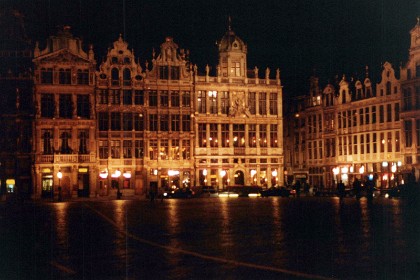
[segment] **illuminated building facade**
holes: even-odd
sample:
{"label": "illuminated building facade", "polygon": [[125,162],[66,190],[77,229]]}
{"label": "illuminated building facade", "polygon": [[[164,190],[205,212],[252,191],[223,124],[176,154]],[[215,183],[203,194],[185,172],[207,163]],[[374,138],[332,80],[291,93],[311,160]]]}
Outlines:
{"label": "illuminated building facade", "polygon": [[[82,48],[82,41],[71,34],[69,27],[64,27],[56,36],[52,36],[47,40],[45,49],[41,50],[38,43],[35,46],[33,63],[34,67],[34,85],[35,109],[33,141],[35,159],[34,166],[34,196],[50,197],[61,188],[63,197],[80,196],[88,196],[95,188],[97,176],[96,143],[96,123],[94,111],[95,76],[96,64],[92,48],[86,53]],[[62,178],[58,178],[57,174],[61,174]]]}
{"label": "illuminated building facade", "polygon": [[419,22],[411,32],[410,60],[405,67],[401,68],[401,79],[397,78],[391,64],[387,62],[383,64],[380,82],[374,86],[369,77],[368,68],[364,78],[353,77],[348,80],[344,75],[341,80],[336,79],[335,83],[328,83],[322,90],[317,77],[311,77],[309,95],[301,96],[295,99],[287,114],[290,123],[285,129],[285,138],[287,149],[285,153],[285,161],[288,184],[300,180],[321,188],[334,188],[337,182],[341,180],[349,187],[355,178],[375,180],[377,187],[387,188],[405,182],[419,179],[419,140],[420,122],[419,118],[420,90],[420,81]]}
{"label": "illuminated building facade", "polygon": [[34,52],[35,86],[35,105],[36,109],[33,138],[35,150],[35,196],[49,197],[56,193],[59,186],[64,196],[114,196],[120,192],[124,196],[138,195],[145,196],[153,189],[180,188],[201,185],[211,185],[221,190],[229,185],[249,185],[268,186],[282,183],[283,162],[282,155],[282,92],[279,69],[274,80],[270,78],[270,69],[266,69],[264,77],[260,79],[256,67],[250,72],[247,68],[247,46],[230,28],[219,42],[219,63],[214,77],[210,73],[210,67],[206,66],[204,74],[199,73],[198,68],[189,61],[189,51],[179,48],[170,36],[161,45],[158,54],[153,51],[151,62],[140,63],[121,35],[109,49],[106,57],[97,70],[92,46],[87,53],[82,48],[82,41],[71,34],[68,26],[50,38],[44,51],[37,45]]}
{"label": "illuminated building facade", "polygon": [[401,92],[402,96],[400,117],[401,119],[402,133],[404,140],[402,147],[402,154],[405,165],[405,169],[419,181],[420,175],[420,19],[417,17],[417,24],[410,32],[410,44],[408,61],[401,69],[401,76],[400,80],[401,84]]}
{"label": "illuminated building facade", "polygon": [[278,174],[282,173],[282,95],[278,71],[276,80],[269,80],[269,69],[264,79],[259,80],[257,68],[251,72],[254,78],[249,78],[246,61],[247,46],[230,29],[219,43],[219,63],[216,76],[210,76],[210,66],[206,67],[204,75],[200,75],[197,67],[191,64],[188,57],[189,52],[180,48],[169,36],[161,46],[158,54],[153,53],[150,68],[147,61],[143,70],[131,51],[127,49],[127,43],[120,37],[109,51],[97,74],[96,105],[98,125],[99,184],[98,188],[100,195],[108,195],[120,189],[123,193],[130,194],[147,195],[151,188],[189,187],[200,185],[211,185],[220,190],[228,185],[263,185],[280,183]]}

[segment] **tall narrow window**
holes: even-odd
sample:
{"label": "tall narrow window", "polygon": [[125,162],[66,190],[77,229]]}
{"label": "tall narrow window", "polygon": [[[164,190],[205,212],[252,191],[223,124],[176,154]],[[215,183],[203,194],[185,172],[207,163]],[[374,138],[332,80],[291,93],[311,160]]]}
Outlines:
{"label": "tall narrow window", "polygon": [[[396,140],[395,138],[395,152],[400,152],[400,133],[401,132],[397,131],[395,133]],[[418,140],[420,139],[418,136]]]}
{"label": "tall narrow window", "polygon": [[111,157],[114,158],[120,158],[121,151],[121,145],[120,140],[112,140],[110,141],[111,147]]}
{"label": "tall narrow window", "polygon": [[385,118],[384,113],[384,106],[382,105],[380,105],[379,110],[380,108],[379,113],[380,123],[384,123],[384,116]]}
{"label": "tall narrow window", "polygon": [[376,122],[376,106],[372,106],[371,110],[372,112],[372,124],[375,124]]}
{"label": "tall narrow window", "polygon": [[135,140],[135,158],[143,158],[144,156],[144,141],[142,140]]}
{"label": "tall narrow window", "polygon": [[277,93],[270,93],[270,115],[277,115],[278,113],[277,107],[278,105]]}
{"label": "tall narrow window", "polygon": [[52,131],[48,130],[43,130],[42,139],[43,137],[43,153],[48,155],[49,154],[53,154],[52,142],[53,136]]}
{"label": "tall narrow window", "polygon": [[387,132],[387,152],[390,153],[393,151],[392,148],[392,132]]}
{"label": "tall narrow window", "polygon": [[385,152],[385,145],[386,141],[385,139],[385,135],[384,133],[380,133],[380,152],[383,153]]}
{"label": "tall narrow window", "polygon": [[153,139],[149,140],[149,156],[151,160],[157,160],[158,158],[158,143],[156,139]]}
{"label": "tall narrow window", "polygon": [[90,108],[89,95],[85,94],[81,95],[77,95],[77,116],[84,119],[89,119],[90,117]]}
{"label": "tall narrow window", "polygon": [[179,107],[180,105],[180,100],[179,91],[172,91],[171,94],[171,107]]}
{"label": "tall narrow window", "polygon": [[370,139],[370,135],[368,132],[366,135],[366,153],[369,154],[370,154],[370,143],[371,145]]}
{"label": "tall narrow window", "polygon": [[169,115],[165,114],[161,114],[163,115],[160,115],[160,131],[169,131]]}
{"label": "tall narrow window", "polygon": [[373,139],[372,143],[373,149],[373,153],[377,153],[377,133],[373,133]]}
{"label": "tall narrow window", "polygon": [[395,121],[399,121],[400,119],[400,105],[399,103],[395,103],[394,108],[394,117]]}
{"label": "tall narrow window", "polygon": [[126,68],[123,71],[123,85],[126,86],[130,86],[131,84],[131,73],[130,69]]}
{"label": "tall narrow window", "polygon": [[277,135],[278,125],[276,124],[271,124],[270,127],[270,146],[273,147],[278,147],[278,133]]}
{"label": "tall narrow window", "polygon": [[107,131],[109,128],[109,114],[106,112],[99,112],[98,115],[98,121],[99,131]]}
{"label": "tall narrow window", "polygon": [[134,130],[137,131],[143,131],[144,129],[144,119],[143,114],[134,113]]}
{"label": "tall narrow window", "polygon": [[229,110],[229,92],[225,91],[221,91],[220,93],[219,91],[220,96],[220,100],[221,104],[220,105],[221,113],[224,114],[228,114]]}
{"label": "tall narrow window", "polygon": [[111,115],[111,130],[114,131],[120,131],[121,129],[121,113],[117,112],[112,112]]}
{"label": "tall narrow window", "polygon": [[135,90],[135,92],[134,101],[135,105],[144,105],[144,91],[142,90]]}
{"label": "tall narrow window", "polygon": [[55,107],[54,104],[54,95],[52,94],[42,94],[41,97],[41,117],[48,118],[53,118],[54,116]]}
{"label": "tall narrow window", "polygon": [[171,151],[170,155],[173,160],[179,160],[180,158],[180,154],[179,139],[172,139],[171,142]]}
{"label": "tall narrow window", "polygon": [[71,119],[72,117],[73,109],[72,98],[71,94],[60,94],[59,97],[59,117],[62,118]]}
{"label": "tall narrow window", "polygon": [[180,131],[180,115],[176,114],[172,115],[171,116],[171,131]]}
{"label": "tall narrow window", "polygon": [[404,121],[404,125],[405,139],[405,147],[411,147],[413,143],[413,138],[412,125],[412,121],[410,120],[406,121]]}
{"label": "tall narrow window", "polygon": [[248,129],[248,135],[249,147],[256,147],[257,140],[256,129],[256,124],[249,124]]}
{"label": "tall narrow window", "polygon": [[108,104],[108,91],[109,90],[103,89],[99,91],[99,104]]}
{"label": "tall narrow window", "polygon": [[168,71],[168,66],[159,66],[159,78],[162,79],[168,79],[169,74]]}
{"label": "tall narrow window", "polygon": [[179,80],[180,78],[180,68],[177,66],[171,66],[170,68],[171,74],[170,72],[171,76],[171,79],[174,80]]}
{"label": "tall narrow window", "polygon": [[119,70],[116,68],[112,68],[111,73],[111,85],[114,86],[119,86]]}
{"label": "tall narrow window", "polygon": [[169,140],[167,139],[161,139],[160,142],[160,150],[159,155],[160,153],[160,159],[165,160],[169,159]]}
{"label": "tall narrow window", "polygon": [[354,135],[353,138],[353,154],[357,155],[358,153],[358,146],[357,135]]}
{"label": "tall narrow window", "polygon": [[87,145],[87,141],[89,137],[89,135],[88,131],[82,130],[83,131],[79,131],[79,154],[88,154]]}
{"label": "tall narrow window", "polygon": [[206,124],[201,123],[199,124],[198,125],[198,135],[199,147],[206,147],[207,143],[206,136]]}
{"label": "tall narrow window", "polygon": [[162,107],[168,107],[169,105],[169,96],[168,91],[160,91],[160,104],[158,104]]}
{"label": "tall narrow window", "polygon": [[102,159],[107,159],[109,154],[108,143],[108,141],[106,140],[100,140],[99,143],[99,158]]}
{"label": "tall narrow window", "polygon": [[132,158],[132,141],[130,140],[123,140],[123,157],[126,158]]}
{"label": "tall narrow window", "polygon": [[364,134],[360,135],[360,153],[363,154],[365,153],[365,146],[364,135],[362,135]]}
{"label": "tall narrow window", "polygon": [[61,145],[60,152],[63,154],[68,154],[72,153],[72,150],[69,145],[69,139],[71,139],[71,132],[69,131],[62,131],[60,136],[61,140]]}
{"label": "tall narrow window", "polygon": [[386,116],[387,116],[386,119],[387,122],[391,122],[392,120],[392,108],[391,104],[387,104],[386,109],[387,107]]}
{"label": "tall narrow window", "polygon": [[256,93],[254,92],[249,92],[248,95],[248,105],[250,114],[251,114],[255,115],[256,113]]}
{"label": "tall narrow window", "polygon": [[132,103],[132,91],[130,90],[123,90],[123,104],[126,105],[131,105]]}
{"label": "tall narrow window", "polygon": [[234,147],[244,147],[245,145],[245,128],[244,124],[234,124],[233,127],[233,135]]}
{"label": "tall narrow window", "polygon": [[158,116],[155,114],[150,114],[149,117],[149,131],[158,131]]}
{"label": "tall narrow window", "polygon": [[216,114],[218,113],[218,109],[217,96],[218,92],[216,91],[210,91],[208,92],[210,107],[210,113],[212,114]]}
{"label": "tall narrow window", "polygon": [[158,100],[157,91],[150,91],[149,94],[149,105],[150,107],[154,107],[158,106]]}
{"label": "tall narrow window", "polygon": [[182,140],[182,158],[185,159],[189,159],[191,158],[190,147],[190,140]]}
{"label": "tall narrow window", "polygon": [[267,147],[267,125],[265,124],[260,124],[259,127],[259,143],[260,147]]}
{"label": "tall narrow window", "polygon": [[182,93],[182,107],[190,107],[191,105],[191,101],[190,92],[188,91]]}
{"label": "tall narrow window", "polygon": [[191,131],[191,119],[190,115],[182,115],[182,131],[187,132]]}
{"label": "tall narrow window", "polygon": [[221,146],[224,147],[229,147],[229,124],[221,124],[221,142],[222,140]]}
{"label": "tall narrow window", "polygon": [[266,115],[267,113],[267,106],[266,102],[267,94],[265,92],[261,92],[259,95],[259,114],[262,115]]}
{"label": "tall narrow window", "polygon": [[206,113],[206,91],[198,91],[197,103],[198,109],[198,113]]}
{"label": "tall narrow window", "polygon": [[209,139],[210,147],[218,147],[218,129],[217,124],[212,123],[211,125],[210,123],[210,137]]}
{"label": "tall narrow window", "polygon": [[126,131],[132,131],[133,129],[133,118],[132,113],[123,113],[123,130]]}

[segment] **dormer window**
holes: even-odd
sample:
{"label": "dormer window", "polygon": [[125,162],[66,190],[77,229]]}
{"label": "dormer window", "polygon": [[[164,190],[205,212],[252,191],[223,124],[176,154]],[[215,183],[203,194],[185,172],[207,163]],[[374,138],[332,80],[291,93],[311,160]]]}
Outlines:
{"label": "dormer window", "polygon": [[240,62],[232,62],[231,72],[231,76],[234,76],[239,77],[241,75]]}
{"label": "dormer window", "polygon": [[131,59],[129,57],[125,57],[124,59],[124,63],[126,64],[130,64],[131,63]]}
{"label": "dormer window", "polygon": [[114,64],[118,64],[118,58],[116,57],[112,57],[111,59],[111,63]]}
{"label": "dormer window", "polygon": [[112,86],[119,86],[119,70],[117,68],[113,68],[111,71],[111,74]]}

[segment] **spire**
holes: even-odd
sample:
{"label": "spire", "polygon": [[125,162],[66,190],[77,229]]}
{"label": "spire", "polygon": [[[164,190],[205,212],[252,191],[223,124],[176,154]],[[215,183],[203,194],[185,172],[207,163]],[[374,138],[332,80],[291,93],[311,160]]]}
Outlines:
{"label": "spire", "polygon": [[231,31],[232,30],[231,27],[231,17],[229,14],[228,19],[228,30]]}
{"label": "spire", "polygon": [[365,70],[367,71],[365,71],[366,75],[366,78],[370,77],[369,76],[369,68],[366,64]]}

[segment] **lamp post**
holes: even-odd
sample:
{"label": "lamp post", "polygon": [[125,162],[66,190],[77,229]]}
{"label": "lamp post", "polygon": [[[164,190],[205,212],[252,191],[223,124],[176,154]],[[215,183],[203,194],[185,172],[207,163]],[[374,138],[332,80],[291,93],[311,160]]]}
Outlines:
{"label": "lamp post", "polygon": [[274,178],[274,182],[275,184],[273,185],[277,186],[277,182],[278,178],[277,177],[278,173],[276,169],[275,168],[272,172],[272,178],[273,176],[272,183]]}
{"label": "lamp post", "polygon": [[58,200],[61,201],[62,201],[62,195],[61,182],[62,176],[63,176],[61,171],[59,170],[57,173],[57,177],[59,180],[58,195]]}
{"label": "lamp post", "polygon": [[121,193],[120,191],[119,178],[121,176],[121,172],[118,168],[117,170],[115,170],[113,174],[112,173],[111,177],[116,179],[117,183],[117,199],[120,199],[122,194]]}
{"label": "lamp post", "polygon": [[222,176],[222,185],[223,191],[225,189],[225,185],[224,178],[226,175],[226,171],[225,170],[221,170],[220,173],[221,178]]}

